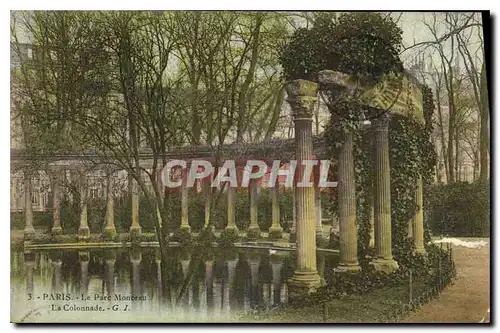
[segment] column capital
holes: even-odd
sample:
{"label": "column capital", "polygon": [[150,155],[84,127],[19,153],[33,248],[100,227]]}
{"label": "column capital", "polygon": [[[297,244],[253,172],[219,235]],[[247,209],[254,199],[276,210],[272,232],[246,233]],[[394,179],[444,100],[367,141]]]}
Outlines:
{"label": "column capital", "polygon": [[392,116],[389,112],[384,112],[384,113],[380,115],[372,120],[372,125],[373,130],[378,131],[388,131],[388,126]]}
{"label": "column capital", "polygon": [[317,93],[319,88],[318,84],[314,82],[301,79],[291,81],[287,84],[286,89],[288,96],[287,101],[290,105],[292,109],[292,113],[294,120],[303,119],[308,119],[312,118],[315,104],[317,100]]}

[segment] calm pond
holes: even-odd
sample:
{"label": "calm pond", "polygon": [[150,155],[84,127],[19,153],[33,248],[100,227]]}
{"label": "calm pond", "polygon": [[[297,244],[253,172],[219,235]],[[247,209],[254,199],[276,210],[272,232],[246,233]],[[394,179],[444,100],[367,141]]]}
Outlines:
{"label": "calm pond", "polygon": [[[287,301],[287,279],[292,277],[295,263],[294,252],[245,249],[218,250],[214,249],[188,249],[171,248],[166,263],[166,272],[162,278],[158,249],[153,248],[117,249],[68,250],[21,252],[11,252],[11,320],[15,322],[78,322],[82,321],[93,322],[193,322],[232,321],[236,314],[263,306],[271,307]],[[321,276],[324,271],[335,267],[338,261],[338,255],[318,253],[318,270]]]}

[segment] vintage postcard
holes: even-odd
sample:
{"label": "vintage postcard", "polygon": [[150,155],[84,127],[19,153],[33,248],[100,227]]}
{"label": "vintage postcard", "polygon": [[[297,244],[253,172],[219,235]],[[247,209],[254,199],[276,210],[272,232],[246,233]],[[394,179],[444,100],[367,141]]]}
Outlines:
{"label": "vintage postcard", "polygon": [[492,58],[489,12],[143,11],[11,11],[10,36],[10,231],[11,323],[26,323],[490,323],[490,90]]}

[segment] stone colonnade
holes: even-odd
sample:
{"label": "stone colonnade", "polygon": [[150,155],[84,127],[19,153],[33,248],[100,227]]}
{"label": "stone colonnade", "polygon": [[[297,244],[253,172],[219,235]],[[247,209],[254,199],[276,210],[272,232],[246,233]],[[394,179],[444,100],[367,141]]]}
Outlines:
{"label": "stone colonnade", "polygon": [[[389,125],[389,114],[386,113],[374,121],[373,127],[374,145],[374,200],[370,234],[372,238],[371,243],[375,248],[375,255],[371,263],[377,271],[391,272],[398,269],[398,264],[392,257],[390,172],[388,131]],[[353,134],[345,130],[338,158],[338,204],[340,231],[340,261],[336,272],[356,272],[360,270],[358,259],[357,248],[356,196],[355,190],[353,144]],[[295,194],[299,197],[296,204],[297,218],[297,269],[291,282],[310,291],[314,290],[320,284],[315,267],[316,259],[315,245],[311,236],[314,232],[314,219],[315,212],[314,193],[297,188]],[[312,110],[319,88],[316,83],[304,80],[296,80],[289,83],[287,88],[288,98],[295,124],[295,134],[297,149],[296,159],[311,157],[312,147],[310,139]],[[411,228],[416,251],[420,253],[424,253],[423,234],[422,179],[418,180],[416,195],[418,210],[411,222]]]}
{"label": "stone colonnade", "polygon": [[[262,233],[269,233],[271,239],[282,239],[283,229],[280,222],[281,217],[279,205],[280,187],[278,181],[271,190],[272,210],[271,225],[269,230],[263,230],[258,223],[258,216],[259,202],[258,198],[259,184],[251,181],[248,188],[250,205],[248,216],[249,225],[247,230],[239,230],[236,224],[236,212],[235,201],[237,193],[236,188],[227,186],[225,190],[227,213],[227,223],[224,230],[233,230],[237,232],[246,232],[254,238],[260,237]],[[102,233],[105,240],[113,240],[117,234],[115,223],[115,204],[116,198],[114,192],[116,181],[113,175],[105,176],[104,196],[106,201],[106,208],[103,223]],[[51,179],[51,193],[53,200],[52,212],[53,222],[51,230],[52,235],[59,235],[64,233],[61,217],[61,206],[63,183],[61,170],[52,169],[50,173]],[[81,175],[75,179],[80,191],[80,210],[78,232],[78,241],[87,241],[91,235],[88,221],[88,210],[89,202],[88,179],[85,175]],[[131,238],[141,236],[142,230],[139,220],[139,193],[137,181],[128,178],[129,194],[131,199],[130,232]],[[26,170],[24,180],[24,190],[26,194],[24,203],[25,225],[24,232],[26,241],[31,239],[35,233],[33,225],[33,214],[31,192],[33,175]],[[190,232],[189,215],[189,190],[184,181],[179,190],[181,202],[180,218],[181,222],[180,229]],[[204,227],[208,228],[210,221],[211,199],[211,189],[210,182],[206,181],[202,183],[202,190],[206,195],[204,210]],[[321,210],[321,203],[319,197],[315,199],[316,210]],[[321,220],[315,220],[318,232],[322,229]],[[319,190],[315,193],[319,196]],[[189,169],[189,165],[184,171]]]}
{"label": "stone colonnade", "polygon": [[[375,256],[372,263],[377,270],[392,271],[398,267],[392,256],[391,232],[390,179],[388,130],[389,116],[384,114],[373,122],[375,173],[374,178],[373,227],[373,244],[375,248]],[[316,267],[316,231],[321,230],[320,201],[317,188],[309,187],[294,187],[294,225],[297,248],[297,268],[291,284],[311,290],[317,288],[321,283]],[[358,271],[357,238],[355,209],[356,203],[354,181],[354,164],[352,146],[352,133],[345,132],[338,160],[339,182],[338,190],[340,234],[340,255],[339,272]],[[288,101],[291,106],[295,129],[297,169],[300,173],[301,160],[313,159],[312,132],[311,128],[313,109],[317,99],[318,85],[313,82],[302,80],[294,80],[287,87]],[[415,196],[418,210],[411,222],[411,231],[417,252],[424,253],[423,233],[422,180],[419,179]],[[32,202],[31,197],[31,172],[25,171],[24,185],[25,189],[25,235],[27,240],[34,235]],[[139,220],[139,194],[137,181],[129,179],[132,205],[130,235],[135,236],[140,235],[141,231]],[[85,184],[87,179],[83,176],[80,180],[82,192],[80,196],[81,213],[78,234],[80,240],[86,240],[89,236],[87,213],[88,196]],[[60,209],[60,186],[58,176],[53,176],[53,209],[54,224],[51,232],[58,234],[62,232]],[[104,234],[110,239],[115,235],[113,193],[109,189],[112,185],[109,179],[108,186]],[[257,187],[250,185],[250,210],[249,215],[250,229],[260,234],[260,229],[257,222]],[[281,227],[279,223],[279,186],[273,188],[272,201],[272,225],[270,230],[275,234],[281,234]],[[228,187],[226,191],[227,199],[227,229],[236,230],[234,199],[235,193],[234,188]],[[181,214],[181,227],[189,231],[188,210],[189,193],[187,187],[182,187],[181,192],[182,209]],[[210,207],[210,199],[205,204],[205,227],[209,225]]]}

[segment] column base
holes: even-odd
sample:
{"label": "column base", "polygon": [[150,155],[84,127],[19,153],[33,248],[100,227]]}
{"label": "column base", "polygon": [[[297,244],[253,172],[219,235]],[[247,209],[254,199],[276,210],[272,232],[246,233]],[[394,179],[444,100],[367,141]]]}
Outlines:
{"label": "column base", "polygon": [[77,237],[79,241],[86,241],[89,239],[90,235],[90,231],[88,227],[80,227],[78,231],[78,235]]}
{"label": "column base", "polygon": [[376,271],[383,272],[389,274],[399,269],[398,263],[393,259],[392,259],[377,258],[370,262],[370,265],[372,265]]}
{"label": "column base", "polygon": [[334,270],[335,273],[344,274],[346,273],[351,274],[356,274],[360,272],[361,272],[361,268],[358,263],[351,263],[353,264],[345,263],[340,263]]}
{"label": "column base", "polygon": [[140,237],[142,232],[142,228],[138,225],[136,226],[131,226],[129,230],[130,236],[131,241],[135,241],[136,240]]}
{"label": "column base", "polygon": [[51,232],[52,235],[61,235],[63,232],[62,227],[60,226],[56,227],[52,227]]}
{"label": "column base", "polygon": [[295,271],[293,277],[288,282],[288,293],[290,298],[299,297],[310,294],[317,291],[317,289],[324,285],[324,280],[322,280],[317,271]]}
{"label": "column base", "polygon": [[250,227],[247,232],[247,239],[252,240],[256,240],[260,238],[261,236],[261,232],[259,227]]}
{"label": "column base", "polygon": [[190,233],[191,231],[191,227],[188,225],[181,225],[180,227],[180,231],[183,233]]}
{"label": "column base", "polygon": [[276,240],[278,240],[282,238],[282,228],[280,227],[271,227],[269,230],[269,239]]}
{"label": "column base", "polygon": [[34,238],[35,233],[35,229],[32,227],[28,227],[24,229],[24,237],[26,240],[30,240]]}
{"label": "column base", "polygon": [[414,252],[414,253],[424,255],[426,254],[425,248],[423,247],[419,248],[421,247],[417,248],[416,248]]}
{"label": "column base", "polygon": [[106,227],[103,232],[103,236],[105,240],[113,240],[116,236],[117,235],[116,230],[114,227]]}
{"label": "column base", "polygon": [[236,241],[240,239],[240,234],[237,227],[236,226],[228,225],[221,234],[221,238],[230,239],[234,241]]}
{"label": "column base", "polygon": [[233,231],[238,232],[238,229],[236,225],[227,225],[224,230],[227,231],[231,232],[231,231],[235,230]]}

